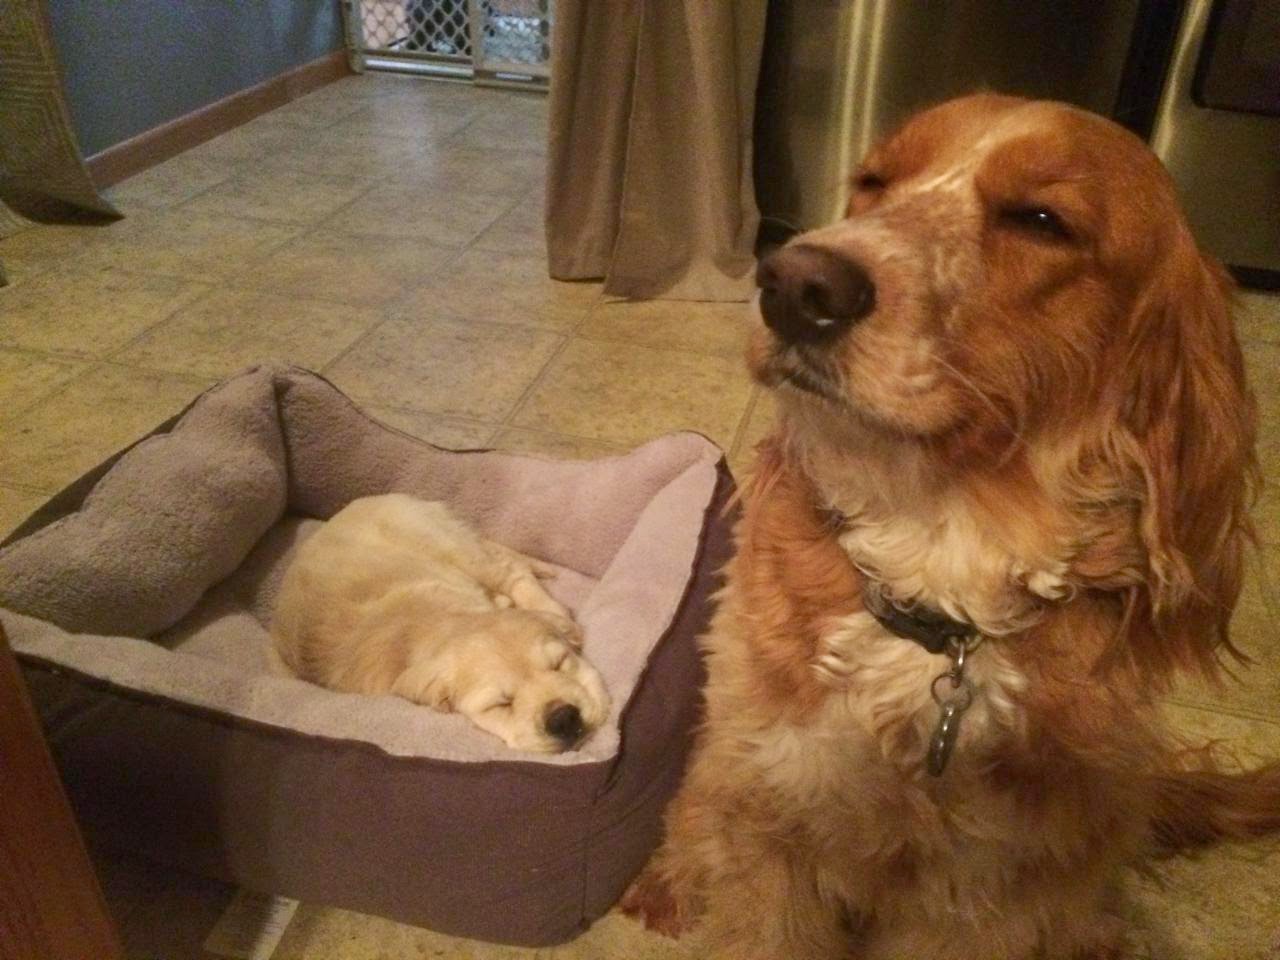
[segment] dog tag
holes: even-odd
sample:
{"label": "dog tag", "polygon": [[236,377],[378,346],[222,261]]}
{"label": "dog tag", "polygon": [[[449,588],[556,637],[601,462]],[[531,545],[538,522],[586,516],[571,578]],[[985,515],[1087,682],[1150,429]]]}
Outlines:
{"label": "dog tag", "polygon": [[963,709],[963,704],[957,700],[951,700],[941,705],[941,714],[931,742],[927,760],[927,769],[930,775],[937,777],[941,775],[945,769],[958,737]]}

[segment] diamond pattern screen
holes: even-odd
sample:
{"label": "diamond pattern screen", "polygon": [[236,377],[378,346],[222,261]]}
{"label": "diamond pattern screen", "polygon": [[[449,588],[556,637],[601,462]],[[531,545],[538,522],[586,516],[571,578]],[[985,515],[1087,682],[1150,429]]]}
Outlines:
{"label": "diamond pattern screen", "polygon": [[[477,30],[471,30],[472,4],[467,0],[357,0],[356,10],[363,32],[365,51],[384,56],[403,55],[474,63],[478,69],[502,69],[506,65],[542,67],[549,63],[553,0],[482,0],[474,5],[481,20]],[[472,36],[480,37],[482,50],[473,51]]]}
{"label": "diamond pattern screen", "polygon": [[432,54],[453,59],[470,60],[472,54],[469,33],[469,0],[361,0],[361,10],[366,49],[389,53],[409,53]]}

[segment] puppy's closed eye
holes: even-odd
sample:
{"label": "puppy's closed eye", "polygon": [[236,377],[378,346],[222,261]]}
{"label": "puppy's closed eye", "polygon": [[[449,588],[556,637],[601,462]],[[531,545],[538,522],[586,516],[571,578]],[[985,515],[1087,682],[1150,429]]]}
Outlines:
{"label": "puppy's closed eye", "polygon": [[504,710],[512,710],[515,698],[511,695],[503,695],[500,699],[483,708],[482,712],[494,712]]}

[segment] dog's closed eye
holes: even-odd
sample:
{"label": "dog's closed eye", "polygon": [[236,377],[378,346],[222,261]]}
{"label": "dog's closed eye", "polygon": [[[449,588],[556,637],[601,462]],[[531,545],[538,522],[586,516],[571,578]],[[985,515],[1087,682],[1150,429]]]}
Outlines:
{"label": "dog's closed eye", "polygon": [[1057,212],[1047,207],[1035,205],[1014,204],[1001,208],[998,213],[998,222],[1002,225],[1039,238],[1056,241],[1071,241],[1074,236],[1071,230]]}
{"label": "dog's closed eye", "polygon": [[493,712],[501,710],[508,710],[512,709],[514,702],[514,696],[510,695],[503,695],[500,699],[485,707],[482,712]]}

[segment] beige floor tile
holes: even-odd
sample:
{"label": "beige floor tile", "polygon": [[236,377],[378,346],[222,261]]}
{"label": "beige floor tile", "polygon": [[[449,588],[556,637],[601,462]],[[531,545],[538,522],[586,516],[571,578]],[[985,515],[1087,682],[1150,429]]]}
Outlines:
{"label": "beige floor tile", "polygon": [[1240,295],[1236,313],[1238,328],[1243,338],[1274,343],[1280,343],[1280,293],[1247,292]]}
{"label": "beige floor tile", "polygon": [[176,312],[169,320],[155,327],[114,357],[118,363],[218,379],[251,364],[272,360],[318,369],[340,354],[384,317],[377,309],[236,290],[217,290],[199,301]]}
{"label": "beige floor tile", "polygon": [[543,951],[491,944],[458,938],[372,916],[336,909],[304,905],[298,910],[271,960],[426,960],[433,957],[442,960],[540,960],[547,955]]}
{"label": "beige floor tile", "polygon": [[498,252],[505,252],[536,256],[546,260],[546,246],[544,201],[540,193],[527,197],[502,216],[477,238],[473,246],[477,249]]}
{"label": "beige floor tile", "polygon": [[475,250],[463,252],[433,282],[415,291],[396,307],[396,315],[485,320],[566,331],[571,331],[584,321],[599,296],[599,284],[563,283],[549,279],[544,258]]}
{"label": "beige floor tile", "polygon": [[104,366],[89,371],[15,421],[0,425],[0,446],[6,453],[0,461],[0,481],[55,491],[150,430],[183,407],[209,384],[205,381],[175,375]]}
{"label": "beige floor tile", "polygon": [[413,141],[425,141],[439,145],[465,128],[477,116],[478,108],[470,99],[450,102],[418,96],[376,97],[368,100],[364,108],[331,126],[327,132],[333,136],[354,137],[403,138]]}
{"label": "beige floor tile", "polygon": [[206,190],[231,178],[236,172],[235,164],[224,160],[186,153],[129,178],[106,191],[107,198],[123,212],[128,213],[138,210],[165,208],[189,200]]}
{"label": "beige floor tile", "polygon": [[473,193],[498,194],[514,198],[525,197],[545,179],[545,159],[534,153],[470,148],[456,145],[451,141],[438,150],[432,164],[419,182],[422,188],[444,194]]}
{"label": "beige floor tile", "polygon": [[364,406],[364,411],[377,420],[409,435],[447,449],[478,449],[490,447],[497,425],[404,409],[374,406]]}
{"label": "beige floor tile", "polygon": [[48,495],[27,490],[0,486],[0,540],[10,533],[42,504],[48,499]]}
{"label": "beige floor tile", "polygon": [[740,363],[717,357],[651,349],[634,345],[574,339],[558,357],[512,421],[515,425],[631,446],[667,432],[684,429],[702,432],[727,449],[731,446],[747,404],[750,386]]}
{"label": "beige floor tile", "polygon": [[234,279],[258,265],[265,256],[302,232],[302,227],[213,214],[197,214],[179,207],[158,214],[133,229],[92,245],[75,259],[74,265],[84,270],[118,268],[132,272],[212,282]]}
{"label": "beige floor tile", "polygon": [[1280,942],[1280,849],[1273,843],[1251,847],[1222,847],[1193,859],[1172,860],[1158,866],[1156,879],[1133,878],[1125,890],[1126,912],[1135,925],[1133,944],[1136,954],[1155,960],[1275,960]]}
{"label": "beige floor tile", "polygon": [[457,134],[452,142],[458,146],[473,149],[518,151],[545,154],[547,146],[547,120],[541,113],[532,115],[521,110],[508,107],[481,114]]}
{"label": "beige floor tile", "polygon": [[281,223],[314,224],[343,208],[369,189],[371,181],[348,176],[336,177],[315,175],[300,171],[264,167],[253,172],[240,174],[204,192],[181,207],[181,211],[191,214],[209,214],[253,218]]}
{"label": "beige floor tile", "polygon": [[418,85],[418,78],[378,72],[348,75],[323,86],[308,94],[314,101],[327,100],[341,100],[358,104],[370,98],[394,96],[396,90],[408,85]]}
{"label": "beige floor tile", "polygon": [[676,941],[647,931],[638,923],[616,911],[602,918],[581,936],[569,943],[549,949],[550,960],[678,960],[703,960],[707,956],[706,947],[695,930]]}
{"label": "beige floor tile", "polygon": [[446,268],[458,252],[425,242],[340,232],[336,223],[333,228],[323,226],[261,260],[243,279],[245,285],[281,294],[331,300],[358,305],[382,306],[403,297],[408,290],[423,283],[436,273]]}
{"label": "beige floor tile", "polygon": [[507,111],[529,117],[540,117],[544,119],[549,115],[549,98],[545,92],[485,86],[476,88],[475,102],[488,111]]}
{"label": "beige floor tile", "polygon": [[21,351],[0,350],[0,421],[10,420],[19,415],[87,369],[87,364],[82,361]]}
{"label": "beige floor tile", "polygon": [[1253,515],[1261,539],[1268,544],[1280,545],[1280,342],[1272,343],[1253,341],[1245,344],[1244,351],[1248,375],[1259,404],[1260,420],[1259,427],[1258,454],[1265,484]]}
{"label": "beige floor tile", "polygon": [[55,351],[95,357],[107,355],[209,289],[203,285],[172,278],[140,275],[108,269],[92,271],[55,271],[9,290],[0,290],[0,343],[38,350]]}
{"label": "beige floor tile", "polygon": [[753,320],[753,308],[747,303],[703,303],[655,300],[651,301],[613,301],[599,303],[578,333],[582,338],[631,342],[659,349],[675,349],[721,356],[741,361]]}
{"label": "beige floor tile", "polygon": [[510,197],[479,193],[452,193],[417,185],[384,184],[371,189],[337,217],[324,224],[324,228],[355,230],[363,234],[422,241],[453,247],[465,247],[512,206]]}
{"label": "beige floor tile", "polygon": [[492,446],[507,452],[531,455],[553,459],[595,459],[617,455],[628,451],[625,446],[583,438],[517,428],[505,428],[495,437]]}
{"label": "beige floor tile", "polygon": [[458,415],[489,422],[503,420],[531,385],[561,341],[553,333],[470,321],[397,319],[386,322],[325,372],[340,388],[365,402],[427,412]]}
{"label": "beige floor tile", "polygon": [[1232,770],[1247,769],[1280,759],[1280,720],[1274,721],[1243,717],[1207,708],[1168,703],[1161,706],[1173,729],[1193,744],[1213,742],[1217,745],[1217,758],[1224,767]]}
{"label": "beige floor tile", "polygon": [[6,238],[0,238],[0,263],[3,263],[11,286],[65,265],[92,243],[119,229],[120,221],[109,225],[37,225]]}
{"label": "beige floor tile", "polygon": [[311,133],[311,129],[276,119],[274,113],[267,113],[189,150],[183,156],[224,163],[238,164],[270,158],[291,147]]}
{"label": "beige floor tile", "polygon": [[360,110],[360,103],[353,99],[324,94],[322,89],[271,111],[271,115],[276,122],[287,123],[308,128],[321,128],[329,126]]}
{"label": "beige floor tile", "polygon": [[[1177,702],[1202,705],[1268,717],[1280,722],[1280,645],[1276,642],[1280,634],[1280,548],[1270,547],[1249,555],[1247,563],[1245,586],[1232,623],[1232,641],[1255,662],[1248,666],[1230,665],[1236,679],[1224,678],[1221,687],[1203,682],[1189,682],[1180,686],[1173,697]],[[1279,743],[1276,757],[1280,757]]]}
{"label": "beige floor tile", "polygon": [[301,133],[288,145],[263,162],[274,168],[287,168],[307,173],[338,177],[358,177],[384,182],[390,179],[418,181],[433,167],[438,140],[427,137],[390,136],[368,132],[355,132],[335,128],[315,132]]}

